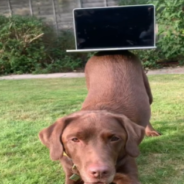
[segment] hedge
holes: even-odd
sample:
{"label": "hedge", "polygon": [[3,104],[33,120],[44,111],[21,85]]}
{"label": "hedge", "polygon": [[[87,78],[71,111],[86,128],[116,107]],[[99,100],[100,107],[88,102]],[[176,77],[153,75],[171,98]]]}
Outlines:
{"label": "hedge", "polygon": [[81,54],[83,53],[75,54],[70,54],[66,53],[66,49],[74,47],[74,40],[72,31],[63,31],[56,33],[53,28],[47,25],[41,20],[35,17],[27,16],[16,16],[8,17],[0,16],[0,23],[1,27],[0,32],[0,74],[21,73],[47,73],[54,72],[71,71],[83,67],[88,56],[87,54]]}

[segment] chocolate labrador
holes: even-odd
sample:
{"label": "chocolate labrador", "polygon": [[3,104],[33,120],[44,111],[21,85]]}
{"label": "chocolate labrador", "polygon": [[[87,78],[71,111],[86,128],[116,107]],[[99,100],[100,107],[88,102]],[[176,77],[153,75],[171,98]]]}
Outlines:
{"label": "chocolate labrador", "polygon": [[108,184],[112,183],[121,184],[140,184],[138,177],[138,173],[135,159],[139,154],[138,146],[142,140],[146,131],[146,135],[159,135],[153,128],[150,123],[150,105],[152,102],[152,96],[149,84],[140,62],[136,56],[127,51],[115,52],[103,52],[95,54],[87,63],[85,69],[86,81],[88,90],[88,94],[84,102],[80,111],[59,119],[49,127],[42,130],[39,134],[40,139],[44,145],[48,147],[50,151],[50,156],[52,160],[60,160],[66,175],[65,184],[78,184],[82,183],[91,184]]}

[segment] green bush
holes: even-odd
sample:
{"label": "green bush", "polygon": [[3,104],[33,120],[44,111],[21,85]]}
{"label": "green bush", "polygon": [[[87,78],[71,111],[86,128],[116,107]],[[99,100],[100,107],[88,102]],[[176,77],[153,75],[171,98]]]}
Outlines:
{"label": "green bush", "polygon": [[1,26],[0,33],[0,48],[1,52],[0,59],[0,73],[2,74],[13,73],[25,73],[32,72],[34,69],[36,64],[41,62],[42,61],[46,58],[45,49],[44,43],[41,40],[44,33],[43,32],[43,26],[42,22],[35,18],[29,17],[14,16],[9,18],[6,18],[1,16],[0,21]]}
{"label": "green bush", "polygon": [[[72,31],[70,30],[67,30],[63,31],[59,31],[57,35],[52,32],[52,30],[49,34],[48,33],[49,37],[47,35],[44,39],[44,41],[47,46],[47,53],[49,54],[50,62],[46,64],[46,68],[44,68],[45,71],[52,72],[68,71],[72,71],[76,69],[83,68],[88,58],[88,53],[67,53],[66,50],[69,49],[74,49],[75,45],[74,35]],[[52,38],[56,37],[55,38],[55,39]]]}
{"label": "green bush", "polygon": [[156,7],[156,21],[158,25],[157,45],[157,49],[148,50],[140,51],[135,51],[135,53],[139,55],[139,56],[143,62],[144,67],[158,67],[159,63],[163,61],[168,61],[177,60],[180,64],[184,64],[184,1],[182,0],[127,0],[120,0],[120,5],[145,4],[154,4]]}
{"label": "green bush", "polygon": [[70,71],[78,68],[82,66],[87,57],[87,54],[70,54],[66,53],[66,49],[74,47],[74,42],[73,33],[69,31],[61,32],[57,33],[50,27],[46,25],[39,19],[35,17],[25,16],[13,16],[8,18],[0,15],[0,26],[1,24],[0,33],[0,74],[19,73],[46,73],[55,72]]}
{"label": "green bush", "polygon": [[[35,17],[25,16],[13,16],[8,18],[3,16],[0,16],[0,74],[19,73],[44,73],[68,71],[79,69],[84,67],[85,63],[92,53],[66,53],[66,49],[71,49],[75,46],[73,32],[69,31],[62,31],[57,33],[50,27],[46,25],[39,19]],[[157,23],[159,26],[157,38],[157,49],[147,50],[138,50],[134,51],[140,58],[143,62],[144,66],[149,68],[154,67],[158,67],[158,63],[164,61],[177,60],[180,64],[184,65],[184,4],[183,0],[120,0],[120,5],[135,4],[156,4],[156,13]]]}
{"label": "green bush", "polygon": [[159,34],[160,38],[158,41],[158,48],[159,46],[161,53],[162,51],[162,57],[164,57],[167,59],[169,59],[183,56],[184,50],[184,8],[183,10],[184,5],[184,1],[182,0],[176,0],[168,1],[164,0],[160,0],[156,3],[157,9],[157,19],[159,26]]}

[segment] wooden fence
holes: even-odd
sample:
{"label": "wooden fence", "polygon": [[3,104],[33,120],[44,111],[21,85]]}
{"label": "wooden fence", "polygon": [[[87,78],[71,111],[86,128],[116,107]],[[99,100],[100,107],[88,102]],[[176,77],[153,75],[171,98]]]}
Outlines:
{"label": "wooden fence", "polygon": [[73,25],[73,21],[72,10],[75,8],[97,7],[112,6],[117,6],[119,1],[120,0],[0,0],[0,14],[2,15],[9,16],[17,14],[15,15],[33,15],[37,17],[41,18],[46,22],[56,28],[56,30],[67,29],[71,29]]}

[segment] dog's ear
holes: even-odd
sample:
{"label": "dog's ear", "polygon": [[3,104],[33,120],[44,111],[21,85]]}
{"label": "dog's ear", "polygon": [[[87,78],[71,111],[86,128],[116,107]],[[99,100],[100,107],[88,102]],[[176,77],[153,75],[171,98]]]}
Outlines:
{"label": "dog's ear", "polygon": [[63,146],[61,142],[61,136],[64,129],[67,125],[70,122],[75,118],[73,117],[64,117],[59,119],[53,124],[47,128],[43,129],[39,134],[39,137],[42,143],[48,148],[49,148],[50,152],[50,156],[52,160],[58,160],[62,157],[63,153]]}
{"label": "dog's ear", "polygon": [[121,116],[116,116],[117,119],[121,124],[125,130],[127,134],[127,139],[125,147],[126,152],[131,156],[133,157],[137,157],[139,154],[139,150],[138,146],[144,137],[145,131],[144,127],[141,126],[134,123],[129,119],[125,116],[123,115],[119,115]]}

